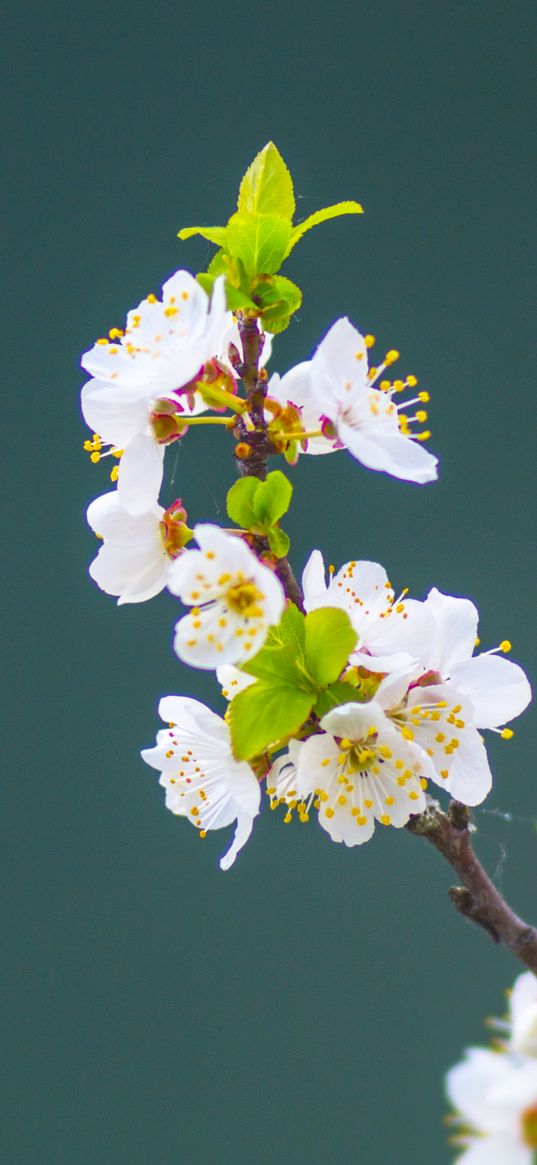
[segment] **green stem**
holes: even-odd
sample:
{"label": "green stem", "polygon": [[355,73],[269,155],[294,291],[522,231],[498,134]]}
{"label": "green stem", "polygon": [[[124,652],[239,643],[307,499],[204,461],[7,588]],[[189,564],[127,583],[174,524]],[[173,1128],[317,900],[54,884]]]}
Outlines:
{"label": "green stem", "polygon": [[248,402],[224,389],[217,386],[208,384],[203,381],[196,381],[196,387],[207,404],[227,407],[236,414],[244,412],[248,407]]}

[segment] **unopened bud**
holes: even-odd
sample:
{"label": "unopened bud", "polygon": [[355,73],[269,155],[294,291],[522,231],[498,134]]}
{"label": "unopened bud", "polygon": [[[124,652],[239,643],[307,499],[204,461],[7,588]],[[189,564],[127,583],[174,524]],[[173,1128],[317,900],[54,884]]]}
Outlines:
{"label": "unopened bud", "polygon": [[251,446],[245,442],[239,442],[235,450],[235,455],[238,459],[242,460],[247,459],[252,456],[253,451]]}

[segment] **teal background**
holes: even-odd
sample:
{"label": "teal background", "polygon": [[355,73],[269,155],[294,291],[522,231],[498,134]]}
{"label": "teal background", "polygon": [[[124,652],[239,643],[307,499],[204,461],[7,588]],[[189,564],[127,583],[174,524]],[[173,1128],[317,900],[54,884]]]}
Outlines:
{"label": "teal background", "polygon": [[[337,565],[354,556],[382,561],[395,584],[422,598],[431,585],[478,601],[484,648],[510,637],[514,656],[535,676],[534,387],[529,246],[534,220],[530,119],[535,10],[530,3],[445,2],[236,5],[191,4],[33,5],[22,0],[5,18],[9,174],[6,205],[8,276],[4,298],[5,632],[3,1013],[6,1040],[0,1158],[10,1165],[355,1165],[429,1165],[453,1160],[444,1142],[442,1076],[467,1044],[483,1039],[482,1018],[502,1010],[502,993],[517,972],[516,962],[456,916],[446,897],[450,874],[434,851],[405,833],[381,829],[362,851],[336,847],[316,825],[284,827],[277,814],[264,812],[236,867],[224,876],[216,863],[228,839],[214,833],[201,845],[195,831],[164,810],[162,789],[137,754],[155,739],[159,695],[183,691],[221,706],[213,679],[182,667],[170,650],[176,603],[170,596],[119,610],[86,576],[96,546],[83,518],[88,500],[108,487],[104,468],[91,466],[81,447],[86,435],[78,413],[79,354],[178,267],[202,268],[213,248],[201,242],[178,243],[180,225],[225,222],[246,164],[269,137],[275,139],[294,175],[301,217],[330,202],[357,197],[367,214],[325,225],[304,239],[284,270],[304,288],[304,307],[276,346],[271,366],[281,371],[306,357],[334,318],[346,313],[384,349],[401,349],[400,370],[414,372],[431,392],[432,447],[442,457],[439,483],[418,488],[364,470],[350,458],[302,459],[294,475],[295,503],[288,525],[298,572],[315,544]],[[476,815],[478,851],[514,905],[535,920],[537,859],[534,712],[521,718],[513,742],[489,741],[496,789]],[[229,447],[218,431],[196,432],[179,449],[170,496],[183,495],[191,519],[222,521],[224,487],[234,479]]]}

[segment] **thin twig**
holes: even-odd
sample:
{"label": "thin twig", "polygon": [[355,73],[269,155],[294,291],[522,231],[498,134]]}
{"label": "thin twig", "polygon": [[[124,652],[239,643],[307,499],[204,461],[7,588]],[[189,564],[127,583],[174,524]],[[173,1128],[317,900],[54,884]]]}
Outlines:
{"label": "thin twig", "polygon": [[463,884],[449,889],[449,896],[459,912],[486,931],[496,943],[504,943],[520,961],[537,975],[537,930],[516,915],[494,885],[473,850],[471,840],[472,829],[470,809],[454,800],[445,814],[434,800],[429,799],[427,808],[423,814],[410,819],[406,827],[409,832],[426,838],[437,849],[453,868]]}

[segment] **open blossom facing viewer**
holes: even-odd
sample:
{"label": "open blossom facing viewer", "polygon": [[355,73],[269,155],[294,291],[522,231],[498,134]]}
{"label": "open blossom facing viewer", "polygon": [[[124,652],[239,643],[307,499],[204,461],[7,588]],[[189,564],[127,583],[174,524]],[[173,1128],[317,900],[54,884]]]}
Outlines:
{"label": "open blossom facing viewer", "polygon": [[[121,452],[118,480],[119,500],[130,513],[138,514],[149,510],[157,500],[162,480],[164,445],[177,437],[179,430],[173,431],[173,413],[187,417],[206,410],[207,406],[192,388],[188,397],[180,393],[199,373],[204,363],[220,352],[224,336],[231,323],[231,314],[226,309],[223,279],[216,280],[211,304],[206,293],[190,273],[180,270],[162,286],[162,302],[152,295],[143,300],[137,308],[129,313],[125,330],[112,329],[110,337],[98,341],[82,358],[82,366],[94,377],[82,388],[82,412],[87,423],[95,432],[95,458],[99,456],[103,443]],[[166,424],[162,427],[162,414],[168,414]]]}
{"label": "open blossom facing viewer", "polygon": [[158,504],[142,515],[131,515],[121,504],[116,490],[94,499],[88,508],[87,519],[90,526],[103,541],[103,545],[89,568],[90,575],[102,590],[118,598],[118,604],[146,601],[160,592],[166,584],[171,562],[177,557],[192,535],[186,524],[186,513],[179,499],[166,510]]}
{"label": "open blossom facing viewer", "polygon": [[170,726],[158,732],[156,747],[142,751],[143,760],[161,773],[160,784],[166,789],[166,807],[176,814],[187,818],[204,836],[208,830],[224,828],[236,821],[236,829],[232,845],[220,862],[221,869],[226,870],[234,863],[237,854],[249,838],[260,803],[259,784],[249,764],[235,761],[232,753],[228,726],[221,718],[197,700],[180,696],[166,696],[159,701],[159,716]]}
{"label": "open blossom facing viewer", "polygon": [[412,815],[423,811],[426,802],[421,778],[428,775],[429,763],[418,748],[399,734],[378,703],[374,701],[367,704],[348,703],[333,710],[321,719],[320,726],[325,731],[312,736],[277,761],[268,779],[273,797],[286,801],[290,812],[296,808],[302,820],[306,820],[312,802],[318,810],[319,822],[334,841],[350,846],[358,845],[372,838],[376,819],[384,825],[403,826]]}
{"label": "open blossom facing viewer", "polygon": [[233,664],[253,657],[265,640],[270,626],[278,622],[285,605],[285,595],[281,584],[275,574],[263,564],[241,539],[209,524],[198,524],[193,530],[199,549],[186,551],[171,567],[167,588],[193,610],[176,624],[174,647],[179,658],[195,667],[214,669],[222,663]]}

